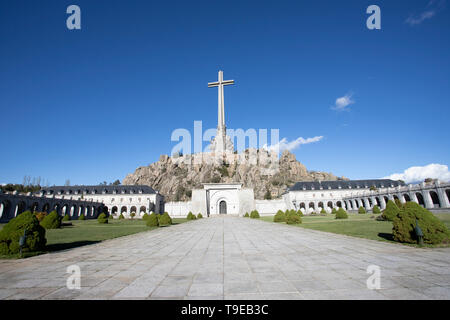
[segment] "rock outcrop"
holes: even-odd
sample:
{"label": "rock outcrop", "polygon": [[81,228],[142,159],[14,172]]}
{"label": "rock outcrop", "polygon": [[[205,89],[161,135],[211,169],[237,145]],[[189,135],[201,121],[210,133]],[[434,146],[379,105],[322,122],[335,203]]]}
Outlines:
{"label": "rock outcrop", "polygon": [[166,155],[161,155],[159,161],[144,167],[137,168],[134,173],[127,175],[123,181],[123,185],[146,185],[150,186],[165,196],[166,201],[181,201],[190,200],[192,189],[203,188],[202,183],[223,183],[238,182],[243,183],[243,187],[254,188],[255,199],[277,198],[297,181],[306,181],[345,180],[345,177],[337,177],[331,173],[308,171],[305,166],[296,160],[295,155],[285,150],[279,158],[263,149],[250,149],[240,154],[230,153],[225,157],[216,157],[212,154],[208,153],[170,157]]}

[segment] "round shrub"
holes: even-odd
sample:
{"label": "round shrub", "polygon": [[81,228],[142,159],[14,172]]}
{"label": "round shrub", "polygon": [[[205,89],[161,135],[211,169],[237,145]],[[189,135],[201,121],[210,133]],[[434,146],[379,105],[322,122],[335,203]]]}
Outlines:
{"label": "round shrub", "polygon": [[301,216],[295,211],[290,211],[288,215],[286,217],[286,223],[289,224],[298,224],[302,223]]}
{"label": "round shrub", "polygon": [[149,215],[147,213],[143,213],[145,214],[142,216],[143,221],[144,220],[148,219]]}
{"label": "round shrub", "polygon": [[253,210],[252,212],[251,210],[250,217],[250,218],[257,219],[255,218],[260,218],[259,212],[257,210]]}
{"label": "round shrub", "polygon": [[134,212],[133,211],[130,215],[131,219],[133,219],[135,217],[136,213]]}
{"label": "round shrub", "polygon": [[102,224],[106,224],[108,223],[108,219],[106,214],[104,213],[102,213],[98,216],[97,221],[98,219],[98,223]]}
{"label": "round shrub", "polygon": [[244,216],[244,217],[249,218],[250,217],[248,212],[246,212]]}
{"label": "round shrub", "polygon": [[195,220],[196,218],[196,216],[191,212],[189,212],[187,216],[187,220]]}
{"label": "round shrub", "polygon": [[393,219],[397,216],[400,211],[399,207],[393,202],[394,201],[389,200],[386,205],[386,207],[383,211],[382,216],[384,220],[393,221]]}
{"label": "round shrub", "polygon": [[298,210],[297,213],[298,214],[302,217],[303,217],[303,212],[300,210]]}
{"label": "round shrub", "polygon": [[172,224],[172,220],[168,213],[166,212],[164,212],[163,215],[160,216],[159,220],[159,224],[160,226],[164,226],[171,225]]}
{"label": "round shrub", "polygon": [[336,214],[337,212],[336,208],[333,207],[331,212],[332,214]]}
{"label": "round shrub", "polygon": [[70,214],[65,214],[63,218],[62,217],[62,221],[70,221],[71,219],[69,215]]}
{"label": "round shrub", "polygon": [[276,222],[286,222],[286,215],[284,211],[280,210],[274,215],[274,217],[273,221]]}
{"label": "round shrub", "polygon": [[380,208],[376,205],[375,204],[372,210],[374,214],[378,214],[382,212],[381,211]]}
{"label": "round shrub", "polygon": [[362,206],[360,206],[358,210],[358,213],[361,214],[365,214],[366,212],[365,208]]}
{"label": "round shrub", "polygon": [[146,225],[149,227],[158,227],[159,225],[159,221],[158,217],[156,213],[153,212],[148,216]]}
{"label": "round shrub", "polygon": [[417,243],[418,239],[415,232],[416,220],[423,233],[423,242],[429,244],[439,244],[450,239],[450,233],[447,227],[429,211],[418,204],[414,202],[407,202],[399,212],[393,220],[393,236],[395,241],[410,243]]}
{"label": "round shrub", "polygon": [[124,215],[123,214],[122,212],[121,214],[120,214],[118,219],[121,220],[121,219],[125,219]]}
{"label": "round shrub", "polygon": [[40,225],[46,229],[55,229],[60,228],[61,224],[61,218],[57,213],[56,211],[53,211],[45,217],[41,222]]}
{"label": "round shrub", "polygon": [[46,245],[45,228],[40,225],[38,220],[34,214],[29,211],[25,211],[9,221],[0,232],[0,255],[6,255],[19,253],[20,249],[19,242],[20,237],[24,236],[24,232],[26,229],[26,243],[23,248],[23,252],[30,252],[44,250]]}
{"label": "round shrub", "polygon": [[197,217],[198,219],[202,219],[203,217],[201,213],[198,213]]}
{"label": "round shrub", "polygon": [[320,212],[321,215],[326,215],[327,213],[325,209],[323,207]]}
{"label": "round shrub", "polygon": [[336,217],[336,219],[347,219],[348,217],[348,215],[346,211],[341,207],[337,210]]}
{"label": "round shrub", "polygon": [[86,215],[82,214],[78,217],[78,220],[85,220],[85,216]]}

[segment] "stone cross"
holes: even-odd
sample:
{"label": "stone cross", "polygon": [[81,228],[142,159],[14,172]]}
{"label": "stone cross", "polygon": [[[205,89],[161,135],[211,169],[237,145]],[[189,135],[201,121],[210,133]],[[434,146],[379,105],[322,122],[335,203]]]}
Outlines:
{"label": "stone cross", "polygon": [[223,132],[225,128],[226,129],[225,125],[224,108],[224,91],[223,87],[226,85],[230,85],[234,84],[234,80],[223,80],[223,71],[219,71],[218,74],[218,80],[219,81],[215,82],[208,83],[208,87],[218,87],[218,131]]}

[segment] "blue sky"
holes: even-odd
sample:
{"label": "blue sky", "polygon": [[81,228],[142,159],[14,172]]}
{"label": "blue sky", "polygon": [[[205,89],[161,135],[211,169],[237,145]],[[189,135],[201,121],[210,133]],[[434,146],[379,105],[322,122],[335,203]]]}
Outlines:
{"label": "blue sky", "polygon": [[[138,167],[157,161],[160,154],[168,154],[176,143],[169,140],[175,128],[193,129],[193,120],[203,120],[203,128],[214,128],[217,121],[217,89],[207,89],[207,83],[216,80],[218,69],[224,70],[224,79],[235,79],[236,85],[225,88],[226,123],[229,128],[279,128],[281,137],[293,142],[298,138],[324,137],[320,140],[291,150],[309,170],[321,170],[354,179],[379,178],[403,171],[410,167],[440,164],[444,174],[448,173],[450,133],[448,129],[450,114],[450,10],[448,1],[228,1],[118,1],[110,0],[32,1],[0,1],[0,94],[1,130],[0,183],[21,183],[25,175],[40,176],[51,184],[63,184],[67,178],[74,184],[91,184],[123,178]],[[381,30],[368,30],[366,9],[371,3],[381,7]],[[74,3],[81,8],[81,30],[68,30],[66,8]]]}

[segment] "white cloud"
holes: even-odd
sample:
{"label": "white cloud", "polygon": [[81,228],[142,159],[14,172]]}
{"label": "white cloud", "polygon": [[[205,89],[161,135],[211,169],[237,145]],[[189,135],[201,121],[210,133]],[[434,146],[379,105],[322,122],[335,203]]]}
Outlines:
{"label": "white cloud", "polygon": [[279,152],[281,152],[285,150],[291,151],[298,148],[301,145],[313,143],[317,142],[321,140],[322,140],[323,136],[316,136],[314,137],[305,139],[302,137],[300,137],[295,140],[289,142],[286,138],[284,138],[276,144],[268,147],[265,145],[262,147],[270,151],[276,151],[278,147],[279,148]]}
{"label": "white cloud", "polygon": [[420,182],[427,178],[438,179],[445,182],[450,181],[450,172],[447,165],[435,164],[429,164],[425,166],[414,166],[407,169],[402,173],[395,173],[388,176],[384,178],[388,179],[397,180],[402,180],[406,182],[404,183]]}
{"label": "white cloud", "polygon": [[425,10],[419,14],[415,15],[410,15],[405,21],[405,23],[409,24],[410,26],[414,26],[422,23],[422,22],[435,16],[438,12],[439,11],[444,8],[445,4],[445,0],[439,0],[441,1],[433,0],[432,0],[428,2],[428,3]]}
{"label": "white cloud", "polygon": [[331,109],[338,111],[346,111],[350,110],[350,108],[346,108],[350,105],[355,103],[354,99],[353,101],[352,98],[353,93],[349,93],[345,95],[345,96],[337,98],[334,106],[331,107]]}

